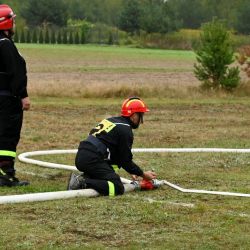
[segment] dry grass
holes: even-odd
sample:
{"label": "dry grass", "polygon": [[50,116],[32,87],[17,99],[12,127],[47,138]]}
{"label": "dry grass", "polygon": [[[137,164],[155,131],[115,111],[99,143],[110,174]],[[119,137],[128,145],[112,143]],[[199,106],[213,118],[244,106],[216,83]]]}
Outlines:
{"label": "dry grass", "polygon": [[189,51],[171,51],[114,47],[80,46],[55,46],[19,45],[21,50],[27,61],[29,76],[29,91],[31,96],[72,97],[84,97],[88,98],[105,97],[120,97],[132,95],[139,95],[143,97],[151,97],[156,96],[182,98],[190,97],[195,98],[201,98],[205,96],[227,96],[232,94],[236,96],[249,96],[250,89],[249,84],[243,84],[237,90],[232,93],[219,92],[215,93],[206,93],[199,88],[200,84],[193,74],[193,65],[195,61],[195,56],[193,52]]}
{"label": "dry grass", "polygon": [[75,46],[44,46],[43,51],[36,47],[27,47],[23,45],[22,50],[26,56],[29,74],[29,90],[31,95],[42,96],[106,97],[122,96],[134,93],[139,93],[143,96],[149,96],[156,95],[167,96],[176,95],[179,91],[181,96],[186,93],[189,87],[198,86],[199,83],[192,73],[192,68],[194,60],[194,54],[191,52],[181,52],[175,51],[169,52],[158,50],[129,49],[114,47],[103,47],[103,48],[92,46],[79,47]]}
{"label": "dry grass", "polygon": [[[248,199],[203,195],[194,195],[182,194],[167,187],[151,192],[127,194],[118,198],[79,199],[31,204],[1,206],[0,211],[3,218],[1,236],[3,246],[8,243],[12,248],[31,249],[108,249],[179,249],[183,248],[200,249],[235,249],[239,248],[248,249],[249,221],[250,212]],[[250,107],[248,99],[181,99],[146,99],[151,111],[145,117],[145,123],[135,134],[135,147],[217,147],[250,148],[248,131]],[[86,136],[90,128],[104,117],[117,114],[121,103],[121,99],[114,99],[40,98],[34,100],[32,111],[25,113],[25,121],[19,151],[51,149],[76,148],[80,140]],[[161,178],[188,188],[242,192],[250,193],[249,170],[250,156],[233,154],[135,154],[135,161],[146,169],[154,168]],[[1,190],[2,194],[65,190],[69,172],[57,170],[42,169],[29,165],[19,163],[18,172],[20,177],[29,179],[33,184],[29,187],[17,190]],[[44,160],[73,165],[74,156],[46,156]],[[193,205],[189,207],[182,206],[183,203]],[[24,172],[34,172],[35,176]],[[18,222],[13,231],[13,223]],[[127,176],[122,170],[120,175]]]}
{"label": "dry grass", "polygon": [[[76,199],[26,204],[2,205],[0,209],[2,217],[0,237],[0,249],[143,249],[226,249],[249,249],[249,199],[216,196],[183,194],[169,188],[163,188],[152,192],[133,193],[112,199],[105,197],[94,199]],[[145,117],[145,124],[135,132],[135,147],[215,147],[250,148],[250,137],[248,131],[250,117],[249,100],[232,98],[216,99],[167,99],[145,98],[151,110]],[[99,120],[105,117],[118,114],[121,99],[34,98],[32,110],[25,113],[25,119],[19,152],[48,149],[64,149],[77,148],[79,142]],[[159,177],[188,188],[229,191],[250,193],[249,178],[250,155],[239,154],[135,154],[135,161],[145,169],[155,168]],[[30,180],[32,185],[26,188],[12,189],[0,189],[1,195],[23,193],[65,190],[69,173],[65,171],[39,168],[31,165],[19,163],[17,168],[19,177]],[[74,155],[69,156],[49,156],[41,158],[48,161],[74,165]],[[124,171],[120,171],[121,176],[127,176]],[[192,204],[187,206],[181,204]]]}

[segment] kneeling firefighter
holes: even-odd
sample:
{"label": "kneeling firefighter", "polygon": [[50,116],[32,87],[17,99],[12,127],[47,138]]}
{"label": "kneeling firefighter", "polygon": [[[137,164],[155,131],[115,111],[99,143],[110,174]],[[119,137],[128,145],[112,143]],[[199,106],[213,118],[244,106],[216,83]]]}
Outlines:
{"label": "kneeling firefighter", "polygon": [[94,128],[90,132],[86,140],[80,142],[75,161],[77,169],[83,173],[79,175],[72,173],[69,180],[68,186],[68,190],[72,190],[88,188],[94,189],[101,194],[111,196],[124,194],[124,188],[119,175],[114,171],[120,168],[124,169],[134,177],[142,177],[143,181],[137,183],[136,185],[141,184],[140,188],[153,189],[153,184],[152,180],[156,178],[155,172],[151,171],[144,171],[137,165],[133,162],[131,150],[133,142],[133,134],[132,129],[137,129],[143,121],[144,113],[149,111],[144,102],[139,97],[132,97],[124,101],[122,105],[121,116],[108,118],[103,120]]}
{"label": "kneeling firefighter", "polygon": [[23,110],[28,110],[30,107],[30,103],[26,88],[27,84],[26,67],[25,61],[19,53],[12,40],[12,37],[14,33],[14,21],[15,15],[12,10],[8,5],[2,4],[4,5],[0,5],[0,186],[19,186],[28,185],[29,183],[25,181],[20,181],[16,178],[15,173],[14,163],[16,155],[16,148],[20,138],[23,116]]}

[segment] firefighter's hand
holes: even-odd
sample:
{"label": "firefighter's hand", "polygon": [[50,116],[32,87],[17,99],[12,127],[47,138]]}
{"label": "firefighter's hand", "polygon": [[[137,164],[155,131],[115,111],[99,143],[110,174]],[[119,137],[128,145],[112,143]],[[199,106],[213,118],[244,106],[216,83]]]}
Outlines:
{"label": "firefighter's hand", "polygon": [[31,105],[29,97],[26,97],[21,100],[22,102],[22,109],[26,111],[30,109],[30,105]]}
{"label": "firefighter's hand", "polygon": [[134,181],[138,181],[139,180],[139,176],[135,175],[131,175],[132,180]]}
{"label": "firefighter's hand", "polygon": [[151,171],[147,171],[143,172],[143,176],[142,174],[143,179],[150,180],[155,179],[157,177],[155,172]]}

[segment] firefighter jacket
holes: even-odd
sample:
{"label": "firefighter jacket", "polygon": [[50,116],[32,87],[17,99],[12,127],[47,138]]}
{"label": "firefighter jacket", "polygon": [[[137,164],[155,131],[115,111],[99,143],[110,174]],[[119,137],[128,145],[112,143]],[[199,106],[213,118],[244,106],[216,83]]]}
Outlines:
{"label": "firefighter jacket", "polygon": [[87,140],[98,147],[103,152],[103,144],[108,152],[107,159],[112,166],[116,165],[120,168],[125,169],[128,173],[133,174],[138,176],[142,176],[143,172],[140,167],[135,164],[132,159],[133,157],[131,150],[132,149],[133,139],[132,125],[130,119],[126,117],[118,117],[113,117],[106,119],[102,121],[94,128],[90,132],[90,134]]}
{"label": "firefighter jacket", "polygon": [[20,98],[24,98],[28,96],[27,91],[27,76],[26,65],[25,61],[18,51],[12,40],[6,37],[4,33],[0,31],[0,93],[11,93],[9,94]]}

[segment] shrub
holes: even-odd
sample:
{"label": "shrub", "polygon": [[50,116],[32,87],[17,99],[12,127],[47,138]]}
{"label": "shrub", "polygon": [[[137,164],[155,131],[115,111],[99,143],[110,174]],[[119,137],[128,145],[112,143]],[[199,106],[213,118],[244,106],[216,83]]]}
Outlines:
{"label": "shrub", "polygon": [[214,18],[210,23],[207,23],[202,26],[202,31],[200,35],[200,43],[195,51],[196,52],[198,64],[194,65],[195,69],[194,72],[197,78],[202,82],[204,87],[216,89],[219,88],[230,90],[238,86],[240,80],[238,67],[230,67],[228,66],[234,62],[234,51],[233,51],[229,33],[226,28],[223,22]]}

